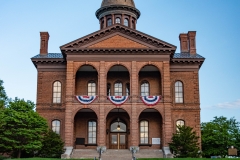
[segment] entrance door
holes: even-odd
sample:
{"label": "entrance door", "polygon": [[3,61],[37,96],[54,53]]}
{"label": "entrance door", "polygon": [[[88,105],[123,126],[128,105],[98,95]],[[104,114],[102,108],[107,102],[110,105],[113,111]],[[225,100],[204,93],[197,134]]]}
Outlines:
{"label": "entrance door", "polygon": [[113,149],[126,149],[127,145],[126,147],[126,134],[124,133],[112,133],[111,136],[111,140],[110,144],[111,144],[110,148]]}
{"label": "entrance door", "polygon": [[111,128],[110,139],[109,138],[110,142],[110,149],[127,149],[127,129],[126,124],[120,121],[120,119],[117,119],[119,120],[113,122],[110,127]]}

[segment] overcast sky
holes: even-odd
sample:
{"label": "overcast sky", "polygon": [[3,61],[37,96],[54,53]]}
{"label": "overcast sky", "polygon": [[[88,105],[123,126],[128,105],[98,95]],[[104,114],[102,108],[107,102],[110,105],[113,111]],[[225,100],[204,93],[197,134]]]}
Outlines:
{"label": "overcast sky", "polygon": [[[196,41],[197,53],[206,58],[206,59],[199,72],[200,80],[201,121],[206,122],[212,120],[214,116],[219,116],[234,117],[240,122],[240,53],[238,48],[240,45],[240,0],[196,0],[192,1],[186,0],[135,0],[135,4],[141,12],[141,16],[138,21],[136,29],[177,46],[177,52],[179,52],[179,34],[184,32],[193,31],[197,31]],[[27,0],[2,0],[0,4],[0,77],[4,82],[4,86],[8,96],[12,98],[17,97],[36,102],[37,71],[29,58],[39,54],[40,39],[39,31],[48,31],[50,35],[49,48],[49,53],[60,53],[59,46],[96,31],[99,30],[99,23],[95,16],[95,11],[101,6],[101,0],[43,0],[39,1]]]}

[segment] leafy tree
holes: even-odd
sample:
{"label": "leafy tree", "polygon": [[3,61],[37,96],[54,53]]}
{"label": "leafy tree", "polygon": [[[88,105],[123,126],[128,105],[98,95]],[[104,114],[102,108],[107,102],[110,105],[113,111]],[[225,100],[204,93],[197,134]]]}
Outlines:
{"label": "leafy tree", "polygon": [[45,136],[44,136],[42,149],[40,150],[39,155],[40,157],[49,158],[60,158],[64,151],[63,149],[64,147],[64,143],[58,134],[57,134],[51,130],[49,130]]}
{"label": "leafy tree", "polygon": [[208,157],[215,155],[219,155],[223,157],[228,154],[228,148],[231,146],[235,146],[239,151],[240,147],[240,137],[239,122],[236,122],[236,119],[232,118],[229,119],[229,121],[226,117],[220,116],[222,117],[214,117],[214,120],[210,122],[204,123],[201,124],[202,140],[202,146],[203,156]]}
{"label": "leafy tree", "polygon": [[3,82],[0,78],[0,110],[2,107],[3,109],[6,104],[7,98],[7,96],[5,90],[3,86]]}
{"label": "leafy tree", "polygon": [[189,157],[194,158],[196,158],[200,156],[200,152],[199,143],[198,144],[199,137],[197,136],[195,131],[192,130],[194,129],[188,126],[179,126],[181,125],[177,126],[177,129],[176,133],[173,134],[171,143],[169,143],[169,146],[172,151],[174,155],[174,157],[183,158]]}
{"label": "leafy tree", "polygon": [[10,101],[8,107],[2,110],[0,114],[0,151],[5,152],[18,152],[17,157],[20,158],[21,156],[22,151],[29,152],[27,153],[32,152],[36,150],[40,150],[42,146],[42,139],[44,135],[47,131],[47,124],[46,120],[41,117],[33,110],[34,108],[34,103],[30,101],[25,101],[22,99],[15,98],[15,100],[14,101]]}

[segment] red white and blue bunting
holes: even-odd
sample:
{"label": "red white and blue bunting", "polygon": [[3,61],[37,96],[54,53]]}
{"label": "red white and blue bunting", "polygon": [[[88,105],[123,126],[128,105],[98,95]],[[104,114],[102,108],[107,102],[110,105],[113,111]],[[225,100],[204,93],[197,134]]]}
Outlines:
{"label": "red white and blue bunting", "polygon": [[142,96],[141,99],[145,105],[149,106],[153,106],[157,104],[161,99],[161,96]]}
{"label": "red white and blue bunting", "polygon": [[114,105],[119,106],[123,104],[128,100],[128,96],[108,96],[108,98]]}
{"label": "red white and blue bunting", "polygon": [[93,102],[97,97],[98,96],[76,96],[76,99],[81,103],[85,105],[87,105]]}

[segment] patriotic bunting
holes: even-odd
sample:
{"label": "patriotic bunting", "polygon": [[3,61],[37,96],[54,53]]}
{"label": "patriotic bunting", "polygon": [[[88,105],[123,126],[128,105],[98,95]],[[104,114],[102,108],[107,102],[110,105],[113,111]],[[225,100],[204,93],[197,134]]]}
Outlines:
{"label": "patriotic bunting", "polygon": [[81,103],[85,105],[87,105],[93,102],[97,97],[98,96],[76,96],[76,99]]}
{"label": "patriotic bunting", "polygon": [[128,98],[128,96],[108,96],[108,98],[114,105],[119,106],[126,102]]}
{"label": "patriotic bunting", "polygon": [[148,106],[153,106],[157,104],[161,99],[161,96],[142,96],[141,99],[145,105],[146,104]]}

